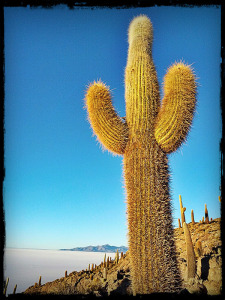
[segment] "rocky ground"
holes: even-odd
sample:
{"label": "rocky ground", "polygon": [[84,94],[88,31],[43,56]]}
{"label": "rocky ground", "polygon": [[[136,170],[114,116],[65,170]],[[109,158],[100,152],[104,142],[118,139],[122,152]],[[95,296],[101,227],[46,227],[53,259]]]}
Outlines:
{"label": "rocky ground", "polygon": [[[210,222],[209,224],[203,223],[188,224],[191,235],[196,257],[197,269],[195,278],[187,279],[187,274],[186,245],[182,228],[176,228],[174,231],[176,245],[178,256],[178,261],[182,276],[184,290],[194,295],[198,294],[207,295],[220,295],[222,286],[222,265],[220,227],[220,217]],[[76,294],[101,296],[114,295],[133,295],[132,290],[130,274],[129,251],[118,260],[117,264],[114,259],[109,264],[107,269],[100,265],[96,267],[93,271],[84,270],[79,272],[73,272],[64,277],[42,285],[35,284],[27,289],[24,294],[40,295],[48,294],[67,295]],[[201,242],[201,250],[198,243]]]}

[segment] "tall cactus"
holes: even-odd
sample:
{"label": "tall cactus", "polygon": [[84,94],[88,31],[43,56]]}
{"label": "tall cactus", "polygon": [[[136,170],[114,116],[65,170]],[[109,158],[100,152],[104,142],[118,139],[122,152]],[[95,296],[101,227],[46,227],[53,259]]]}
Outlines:
{"label": "tall cactus", "polygon": [[113,107],[109,89],[101,81],[95,82],[88,87],[86,95],[86,104],[89,120],[96,135],[104,147],[115,154],[123,154],[124,179],[126,188],[129,240],[129,248],[131,264],[132,287],[135,294],[146,294],[154,292],[178,292],[181,288],[181,281],[176,259],[171,210],[169,184],[169,175],[167,154],[176,150],[184,140],[189,130],[192,120],[196,101],[195,97],[196,89],[195,77],[190,67],[181,62],[175,64],[169,68],[164,80],[164,96],[161,107],[158,79],[152,57],[152,50],[153,30],[151,22],[144,14],[133,19],[129,27],[128,38],[129,45],[125,79],[126,119],[119,117]]}
{"label": "tall cactus", "polygon": [[188,227],[185,221],[183,224],[184,235],[185,237],[186,246],[187,264],[187,278],[193,278],[195,277],[196,269],[196,265],[194,249],[192,241],[190,232]]}

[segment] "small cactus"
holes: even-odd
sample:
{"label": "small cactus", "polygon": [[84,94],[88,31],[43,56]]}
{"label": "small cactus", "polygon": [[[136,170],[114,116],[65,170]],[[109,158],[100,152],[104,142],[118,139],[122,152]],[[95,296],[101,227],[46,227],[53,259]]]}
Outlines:
{"label": "small cactus", "polygon": [[178,225],[180,229],[181,227],[181,223],[179,217],[178,219]]}
{"label": "small cactus", "polygon": [[183,228],[184,232],[186,245],[187,259],[187,278],[193,278],[195,277],[196,267],[195,255],[192,241],[190,232],[186,223],[185,221],[183,224]]}
{"label": "small cactus", "polygon": [[41,286],[41,275],[39,278],[39,286]]}
{"label": "small cactus", "polygon": [[202,223],[204,223],[204,215],[202,218]]}
{"label": "small cactus", "polygon": [[208,223],[209,223],[209,218],[208,213],[207,206],[205,203],[205,222]]}
{"label": "small cactus", "polygon": [[104,268],[103,273],[103,278],[105,282],[107,279],[107,268]]}
{"label": "small cactus", "polygon": [[9,280],[8,276],[6,282],[5,287],[3,293],[5,296],[6,294],[8,285],[9,281]]}
{"label": "small cactus", "polygon": [[197,255],[195,256],[199,257],[202,256],[202,252],[203,254],[202,249],[202,245],[201,241],[198,240],[196,243],[195,247],[195,251]]}
{"label": "small cactus", "polygon": [[106,266],[108,269],[109,265],[109,257],[107,257]]}
{"label": "small cactus", "polygon": [[67,269],[65,272],[65,278],[67,278]]}
{"label": "small cactus", "polygon": [[191,216],[192,224],[195,224],[194,217],[194,213],[192,208],[191,212]]}
{"label": "small cactus", "polygon": [[180,208],[181,214],[181,225],[183,228],[183,224],[185,221],[185,216],[184,211],[185,213],[186,209],[187,208],[183,207],[181,195],[179,195]]}
{"label": "small cactus", "polygon": [[115,263],[118,264],[119,259],[119,255],[118,248],[115,256]]}
{"label": "small cactus", "polygon": [[16,293],[17,285],[17,283],[14,288],[13,293],[14,295]]}
{"label": "small cactus", "polygon": [[106,253],[104,257],[103,267],[106,267]]}

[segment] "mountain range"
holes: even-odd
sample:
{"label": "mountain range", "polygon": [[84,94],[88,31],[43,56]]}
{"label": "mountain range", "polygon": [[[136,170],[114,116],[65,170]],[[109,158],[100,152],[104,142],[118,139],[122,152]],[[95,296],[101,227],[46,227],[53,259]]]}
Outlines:
{"label": "mountain range", "polygon": [[83,247],[77,247],[69,249],[59,249],[62,251],[77,251],[94,252],[98,252],[113,253],[118,251],[119,253],[121,252],[125,253],[128,249],[128,247],[122,246],[116,247],[118,246],[112,246],[108,244],[104,244],[106,245],[89,246]]}

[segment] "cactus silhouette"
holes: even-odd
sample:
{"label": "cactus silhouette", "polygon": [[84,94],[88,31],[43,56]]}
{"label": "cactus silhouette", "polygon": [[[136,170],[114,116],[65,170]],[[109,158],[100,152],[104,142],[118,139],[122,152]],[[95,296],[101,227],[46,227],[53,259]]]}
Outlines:
{"label": "cactus silhouette", "polygon": [[127,64],[125,74],[125,86],[126,118],[122,118],[118,115],[113,107],[109,88],[101,81],[94,82],[88,86],[85,97],[89,121],[96,136],[104,147],[115,154],[124,154],[123,164],[127,203],[129,248],[131,265],[132,286],[134,294],[146,294],[154,292],[178,292],[181,288],[181,278],[177,263],[173,233],[169,185],[169,175],[167,154],[176,150],[185,139],[191,125],[195,108],[196,98],[196,87],[195,76],[190,66],[186,65],[182,62],[176,63],[168,69],[164,79],[164,96],[161,106],[158,80],[152,57],[152,50],[153,30],[151,22],[147,16],[141,15],[133,19],[129,27],[128,36],[129,46]]}

